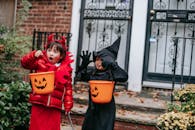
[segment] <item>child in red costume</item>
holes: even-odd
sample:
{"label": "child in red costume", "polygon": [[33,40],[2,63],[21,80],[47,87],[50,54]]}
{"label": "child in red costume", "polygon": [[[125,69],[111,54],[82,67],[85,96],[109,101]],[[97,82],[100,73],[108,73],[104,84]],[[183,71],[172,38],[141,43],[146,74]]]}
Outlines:
{"label": "child in red costume", "polygon": [[53,92],[49,94],[40,94],[30,93],[30,96],[29,100],[32,104],[31,112],[30,125],[29,130],[60,130],[61,114],[62,106],[64,103],[64,107],[66,114],[70,111],[73,106],[72,87],[72,69],[70,65],[73,61],[65,45],[65,37],[62,37],[61,40],[54,40],[54,36],[53,34],[48,36],[48,43],[45,50],[42,51],[38,50],[33,51],[26,55],[22,57],[21,62],[22,66],[26,69],[34,70],[36,72],[40,72],[55,71],[55,88]]}

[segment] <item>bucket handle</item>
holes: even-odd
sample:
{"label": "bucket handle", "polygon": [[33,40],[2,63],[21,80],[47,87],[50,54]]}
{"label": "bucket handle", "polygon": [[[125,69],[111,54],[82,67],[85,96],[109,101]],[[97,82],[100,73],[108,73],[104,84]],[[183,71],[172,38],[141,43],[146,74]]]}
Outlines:
{"label": "bucket handle", "polygon": [[70,114],[70,112],[68,112],[67,116],[68,114],[68,119],[70,124],[72,128],[72,130],[75,130],[73,126],[72,120]]}

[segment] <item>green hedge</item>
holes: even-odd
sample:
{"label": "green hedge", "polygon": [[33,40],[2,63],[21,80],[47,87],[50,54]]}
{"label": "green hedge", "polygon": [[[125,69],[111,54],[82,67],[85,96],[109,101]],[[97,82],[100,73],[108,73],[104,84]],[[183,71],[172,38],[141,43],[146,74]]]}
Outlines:
{"label": "green hedge", "polygon": [[[28,128],[29,124],[30,112],[30,103],[28,103],[29,93],[31,90],[30,84],[26,82],[22,81],[17,81],[7,84],[0,84],[0,130],[15,130],[20,127],[23,127]],[[25,129],[20,129],[23,130]]]}

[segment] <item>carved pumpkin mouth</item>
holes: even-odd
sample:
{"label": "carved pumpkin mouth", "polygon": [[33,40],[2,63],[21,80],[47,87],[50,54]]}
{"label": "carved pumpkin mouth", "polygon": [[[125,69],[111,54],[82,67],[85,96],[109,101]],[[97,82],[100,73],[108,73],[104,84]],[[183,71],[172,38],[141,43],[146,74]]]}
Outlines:
{"label": "carved pumpkin mouth", "polygon": [[36,88],[39,89],[43,89],[47,86],[47,82],[44,86],[39,86],[35,85]]}
{"label": "carved pumpkin mouth", "polygon": [[93,97],[97,97],[99,93],[95,94],[92,94]]}

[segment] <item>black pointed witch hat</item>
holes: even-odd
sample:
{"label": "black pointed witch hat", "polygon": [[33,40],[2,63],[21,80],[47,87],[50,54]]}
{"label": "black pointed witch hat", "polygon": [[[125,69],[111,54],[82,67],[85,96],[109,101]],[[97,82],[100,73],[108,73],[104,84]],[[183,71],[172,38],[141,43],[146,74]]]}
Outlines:
{"label": "black pointed witch hat", "polygon": [[120,45],[121,37],[118,37],[118,39],[114,41],[115,42],[111,45],[97,52],[94,52],[94,58],[93,56],[94,61],[97,56],[101,58],[102,60],[109,61],[115,61],[117,58],[118,52]]}

